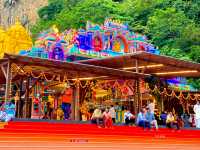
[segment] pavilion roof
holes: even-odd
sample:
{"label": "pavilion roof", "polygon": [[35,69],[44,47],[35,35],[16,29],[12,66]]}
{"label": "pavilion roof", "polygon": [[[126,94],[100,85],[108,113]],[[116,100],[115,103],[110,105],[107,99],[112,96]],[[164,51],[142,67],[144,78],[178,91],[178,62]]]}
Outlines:
{"label": "pavilion roof", "polygon": [[[129,71],[116,69],[114,68],[109,68],[102,66],[97,66],[89,64],[84,64],[76,62],[67,62],[52,60],[37,58],[30,57],[26,56],[15,55],[5,54],[3,59],[0,59],[0,64],[10,61],[11,62],[16,65],[13,65],[12,70],[16,70],[19,66],[22,70],[26,70],[30,71],[30,70],[35,74],[39,74],[43,72],[47,75],[52,76],[52,74],[60,74],[61,76],[65,74],[65,76],[66,74],[68,79],[87,78],[104,78],[108,79],[112,78],[125,79],[135,79],[140,77],[141,78],[149,76],[149,75],[141,73],[137,73]],[[5,78],[3,79],[3,73],[1,73],[0,77],[3,81]]]}
{"label": "pavilion roof", "polygon": [[138,66],[139,72],[142,73],[148,74],[155,75],[159,77],[166,77],[166,78],[179,76],[182,77],[200,77],[200,64],[189,61],[182,60],[175,58],[167,56],[153,54],[142,51],[141,51],[121,56],[110,57],[98,59],[93,59],[78,61],[80,63],[87,64],[91,64],[97,66],[101,66],[118,69],[124,70],[128,70],[134,72],[136,72],[136,66]]}

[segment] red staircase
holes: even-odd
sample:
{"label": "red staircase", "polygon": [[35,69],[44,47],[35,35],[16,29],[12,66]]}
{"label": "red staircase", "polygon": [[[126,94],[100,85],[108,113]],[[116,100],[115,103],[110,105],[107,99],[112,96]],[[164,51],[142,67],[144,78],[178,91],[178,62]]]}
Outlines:
{"label": "red staircase", "polygon": [[34,148],[47,150],[52,149],[64,149],[77,150],[83,148],[89,150],[111,149],[128,150],[136,149],[139,150],[144,148],[142,147],[148,147],[151,149],[158,149],[161,147],[172,149],[192,149],[196,150],[196,145],[199,149],[200,130],[192,129],[194,130],[184,129],[179,131],[162,128],[157,131],[151,131],[147,130],[145,131],[141,128],[136,127],[118,126],[114,126],[114,129],[99,128],[95,125],[87,124],[77,124],[49,122],[41,122],[19,121],[9,122],[3,129],[0,129],[0,149],[11,148],[23,150]]}
{"label": "red staircase", "polygon": [[185,138],[200,138],[200,130],[195,130],[197,129],[191,130],[187,129],[183,129],[179,131],[163,128],[162,128],[157,131],[150,131],[146,130],[145,132],[142,128],[135,127],[121,126],[114,126],[114,129],[97,128],[97,126],[96,125],[86,124],[72,124],[60,123],[40,122],[24,122],[18,121],[20,122],[14,121],[16,122],[10,122],[6,125],[5,125],[4,129],[0,129],[0,133],[29,133],[60,134],[76,134],[81,135],[79,134],[94,135],[112,135],[139,137],[153,137],[156,135],[162,135],[166,137]]}

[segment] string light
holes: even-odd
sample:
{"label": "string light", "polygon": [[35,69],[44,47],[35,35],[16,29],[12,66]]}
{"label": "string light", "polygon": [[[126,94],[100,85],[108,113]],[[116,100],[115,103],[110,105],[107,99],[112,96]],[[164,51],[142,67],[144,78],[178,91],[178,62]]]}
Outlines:
{"label": "string light", "polygon": [[106,78],[108,76],[100,76],[98,77],[93,77],[81,78],[75,79],[71,79],[72,81],[79,80],[90,80],[102,78]]}
{"label": "string light", "polygon": [[195,70],[190,70],[186,71],[182,71],[170,72],[154,73],[157,75],[164,75],[177,74],[182,74],[193,73],[197,73],[199,71]]}
{"label": "string light", "polygon": [[[141,69],[146,68],[150,68],[163,67],[165,65],[161,64],[158,64],[154,65],[140,66],[138,68]],[[126,70],[129,70],[136,69],[138,67],[136,67],[126,67],[122,69]]]}

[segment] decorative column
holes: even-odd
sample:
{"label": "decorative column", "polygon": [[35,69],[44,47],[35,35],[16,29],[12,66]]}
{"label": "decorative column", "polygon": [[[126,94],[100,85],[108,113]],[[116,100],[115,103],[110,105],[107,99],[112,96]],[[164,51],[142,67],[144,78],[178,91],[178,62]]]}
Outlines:
{"label": "decorative column", "polygon": [[[135,92],[136,90],[135,95],[136,95],[135,98],[136,96],[135,103],[136,107],[135,105],[136,110],[135,108],[137,114],[140,110],[141,108],[141,103],[140,88],[140,78],[138,77],[135,82]],[[139,69],[138,60],[135,61],[136,73],[139,73]]]}

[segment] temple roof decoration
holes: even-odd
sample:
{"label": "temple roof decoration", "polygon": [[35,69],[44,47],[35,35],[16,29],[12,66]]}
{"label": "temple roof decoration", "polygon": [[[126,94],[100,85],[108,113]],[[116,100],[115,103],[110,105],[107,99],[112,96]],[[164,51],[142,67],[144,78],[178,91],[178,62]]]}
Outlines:
{"label": "temple roof decoration", "polygon": [[155,48],[152,44],[149,43],[147,37],[143,35],[130,31],[128,25],[114,20],[108,19],[101,25],[95,24],[88,21],[86,25],[85,29],[80,29],[76,30],[72,29],[66,30],[64,32],[60,33],[56,25],[52,26],[49,30],[44,31],[39,34],[34,46],[30,52],[22,51],[19,53],[22,55],[27,55],[33,57],[38,57],[46,59],[55,59],[65,61],[70,61],[81,60],[91,58],[102,58],[110,56],[116,56],[128,54],[133,53],[137,51],[145,51],[156,54],[159,54],[159,50]]}

